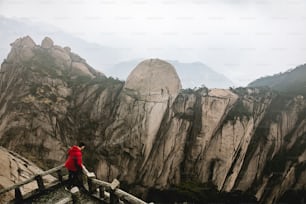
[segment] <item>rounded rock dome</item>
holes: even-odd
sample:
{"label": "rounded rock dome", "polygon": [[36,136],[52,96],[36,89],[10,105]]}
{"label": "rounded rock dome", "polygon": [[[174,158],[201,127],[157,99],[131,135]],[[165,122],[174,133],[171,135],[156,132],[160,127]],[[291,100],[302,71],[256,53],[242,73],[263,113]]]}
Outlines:
{"label": "rounded rock dome", "polygon": [[169,63],[165,61],[158,59],[149,59],[141,62],[135,67],[128,77],[125,84],[124,88],[135,91],[137,92],[139,96],[145,97],[150,96],[154,98],[154,94],[156,96],[176,96],[181,88],[181,83],[179,78],[174,67]]}

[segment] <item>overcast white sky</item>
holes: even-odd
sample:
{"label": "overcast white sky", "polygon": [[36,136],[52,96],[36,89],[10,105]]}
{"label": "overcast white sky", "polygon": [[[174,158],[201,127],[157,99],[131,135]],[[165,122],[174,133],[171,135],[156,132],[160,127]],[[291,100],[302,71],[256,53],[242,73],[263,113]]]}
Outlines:
{"label": "overcast white sky", "polygon": [[192,1],[182,0],[94,0],[87,1],[83,0],[0,0],[0,16],[20,18],[34,22],[41,22],[56,26],[67,32],[91,42],[95,42],[107,46],[119,48],[129,48],[126,58],[154,57],[177,60],[184,62],[200,61],[217,71],[227,76],[238,85],[245,85],[258,77],[278,73],[306,62],[306,0],[196,0]]}

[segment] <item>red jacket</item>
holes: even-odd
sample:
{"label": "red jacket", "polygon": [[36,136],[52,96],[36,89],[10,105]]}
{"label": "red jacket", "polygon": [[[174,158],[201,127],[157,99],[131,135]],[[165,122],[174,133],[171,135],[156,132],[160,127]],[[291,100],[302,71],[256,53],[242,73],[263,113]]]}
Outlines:
{"label": "red jacket", "polygon": [[81,170],[82,168],[82,153],[79,147],[77,146],[72,146],[68,151],[68,158],[65,163],[65,166],[68,170],[73,171]]}

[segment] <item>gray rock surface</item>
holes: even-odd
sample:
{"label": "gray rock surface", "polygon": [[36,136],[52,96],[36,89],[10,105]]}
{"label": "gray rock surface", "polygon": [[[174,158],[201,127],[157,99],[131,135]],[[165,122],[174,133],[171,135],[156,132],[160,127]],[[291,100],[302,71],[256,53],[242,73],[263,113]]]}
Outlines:
{"label": "gray rock surface", "polygon": [[50,38],[49,37],[45,37],[42,41],[41,46],[43,48],[47,48],[45,49],[51,48],[54,44],[53,40]]}
{"label": "gray rock surface", "polygon": [[31,59],[34,55],[33,48],[36,46],[34,41],[28,36],[25,37],[21,38],[20,38],[11,44],[12,48],[11,52],[8,54],[7,61],[10,62],[25,62]]}

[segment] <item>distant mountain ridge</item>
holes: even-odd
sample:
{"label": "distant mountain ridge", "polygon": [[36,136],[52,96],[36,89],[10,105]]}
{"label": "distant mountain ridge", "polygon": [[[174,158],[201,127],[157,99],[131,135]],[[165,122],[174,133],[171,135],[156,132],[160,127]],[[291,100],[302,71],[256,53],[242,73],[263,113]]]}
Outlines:
{"label": "distant mountain ridge", "polygon": [[300,94],[306,96],[306,64],[304,64],[292,69],[290,69],[286,72],[260,78],[252,82],[247,86],[249,87],[269,87],[273,90],[274,90],[287,94]]}
{"label": "distant mountain ridge", "polygon": [[181,79],[184,88],[191,88],[205,86],[209,88],[228,88],[235,85],[234,84],[230,79],[229,79],[222,74],[215,71],[213,69],[206,65],[201,62],[184,63],[179,61],[177,61],[169,60],[169,61],[176,69]]}

